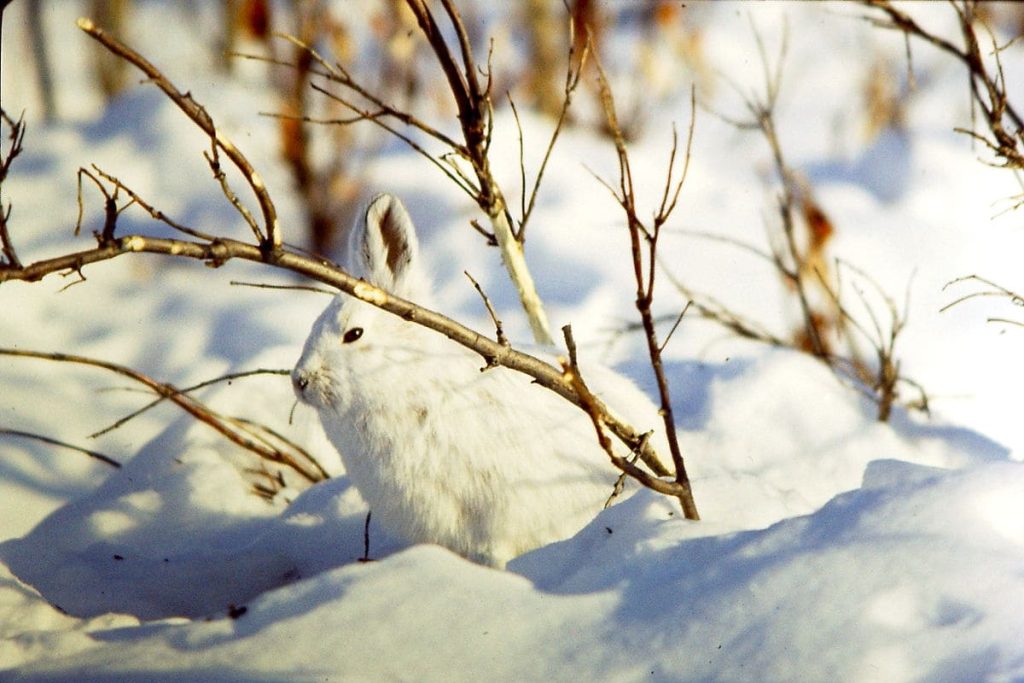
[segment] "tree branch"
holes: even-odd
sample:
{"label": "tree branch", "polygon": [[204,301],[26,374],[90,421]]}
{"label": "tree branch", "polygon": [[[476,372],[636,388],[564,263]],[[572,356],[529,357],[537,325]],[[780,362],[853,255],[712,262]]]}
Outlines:
{"label": "tree branch", "polygon": [[[676,136],[674,135],[664,194],[651,227],[645,226],[637,214],[635,189],[633,185],[630,162],[624,135],[618,123],[613,93],[599,59],[595,55],[600,99],[617,154],[619,163],[619,193],[613,193],[624,211],[629,235],[636,290],[635,303],[647,341],[648,355],[658,388],[661,413],[675,472],[674,495],[678,498],[687,519],[700,520],[677,434],[668,380],[665,375],[661,352],[663,345],[659,343],[652,308],[654,294],[658,239],[662,227],[675,207],[689,163],[695,118],[695,110],[691,111],[691,122],[683,174],[673,193],[671,189],[676,150]],[[691,93],[691,107],[696,103]]]}
{"label": "tree branch", "polygon": [[[264,427],[245,422],[217,414],[199,401],[183,393],[172,385],[160,382],[134,369],[115,363],[72,354],[40,352],[6,348],[0,348],[0,355],[82,364],[107,370],[122,375],[142,384],[158,395],[167,398],[198,420],[208,425],[227,439],[264,459],[289,466],[311,484],[330,477],[312,456],[303,449]],[[272,435],[294,451],[295,455],[287,453],[269,443],[261,431]],[[311,470],[296,459],[296,454],[311,464]]]}
{"label": "tree branch", "polygon": [[[963,42],[963,48],[921,26],[914,18],[894,5],[888,0],[860,0],[867,7],[882,12],[889,21],[869,18],[876,26],[902,31],[906,37],[915,36],[962,62],[969,73],[972,102],[981,108],[992,140],[971,132],[972,137],[981,139],[992,152],[1002,159],[1006,168],[1024,169],[1024,119],[1008,99],[1004,75],[999,54],[1001,50],[992,38],[996,74],[991,73],[981,53],[978,38],[973,25],[978,18],[975,13],[976,2],[972,0],[949,0],[956,14]],[[1004,116],[1014,128],[1014,132],[1007,131]]]}
{"label": "tree branch", "polygon": [[[1,189],[15,158],[22,152],[26,127],[24,121],[23,114],[16,122],[0,107],[0,120],[10,128],[10,133],[8,137],[10,141],[10,147],[0,162],[0,189]],[[21,266],[14,246],[9,234],[8,223],[12,209],[9,203],[5,208],[0,195],[0,253],[2,257],[0,265],[4,263],[16,267]]]}

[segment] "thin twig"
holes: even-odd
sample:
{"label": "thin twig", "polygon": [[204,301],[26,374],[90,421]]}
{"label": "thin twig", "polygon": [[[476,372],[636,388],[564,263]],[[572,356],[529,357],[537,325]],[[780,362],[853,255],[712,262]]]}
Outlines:
{"label": "thin twig", "polygon": [[[461,148],[459,144],[452,138],[413,115],[387,103],[352,78],[347,71],[338,64],[331,64],[314,48],[295,36],[275,33],[274,35],[287,41],[306,52],[324,70],[320,71],[310,69],[312,74],[338,84],[354,92],[377,108],[377,114],[364,113],[357,105],[349,103],[345,105],[355,112],[362,112],[363,119],[376,121],[385,116],[392,118],[408,126],[415,128],[453,150]],[[296,63],[252,55],[241,55],[251,59],[297,68]],[[312,83],[313,89],[333,97],[340,97]]]}
{"label": "thin twig", "polygon": [[883,327],[865,293],[861,288],[854,285],[854,289],[871,322],[874,333],[873,337],[841,301],[839,287],[831,287],[820,271],[816,271],[826,293],[833,302],[841,318],[868,341],[875,353],[876,363],[873,377],[869,373],[868,366],[857,355],[852,339],[848,339],[852,350],[851,358],[838,358],[830,356],[829,364],[835,370],[842,364],[852,366],[861,380],[873,390],[872,398],[878,406],[878,421],[888,421],[892,407],[899,397],[898,390],[900,384],[908,384],[917,388],[921,395],[922,409],[927,409],[927,397],[921,385],[903,376],[900,371],[900,363],[896,356],[896,344],[906,326],[909,307],[909,284],[902,316],[894,300],[882,289],[880,285],[863,270],[848,262],[837,259],[837,278],[843,267],[849,270],[871,286],[882,300],[889,312],[888,334],[883,331]]}
{"label": "thin twig", "polygon": [[[0,118],[11,129],[8,138],[10,142],[10,146],[7,152],[0,161],[0,188],[2,188],[14,160],[23,150],[23,144],[26,128],[24,121],[24,112],[16,122],[0,107]],[[0,268],[8,266],[15,268],[20,268],[21,264],[9,234],[8,225],[12,210],[11,204],[4,206],[0,196],[0,253],[3,257],[0,261]]]}
{"label": "thin twig", "polygon": [[[652,475],[629,460],[617,454],[612,441],[607,432],[607,423],[606,416],[597,397],[591,392],[584,379],[578,365],[577,352],[570,325],[566,325],[562,329],[569,357],[563,360],[563,376],[566,382],[571,385],[580,397],[582,406],[592,421],[598,441],[614,466],[636,480],[644,486],[660,493],[677,497],[685,496],[686,492],[678,481],[667,481]],[[650,441],[649,432],[640,436],[636,444],[637,452],[643,453]]]}
{"label": "thin twig", "polygon": [[1015,320],[1004,318],[994,317],[986,318],[986,322],[991,323],[1003,323],[1012,325],[1017,326],[1024,327],[1024,322],[1019,320]]}
{"label": "thin twig", "polygon": [[[670,269],[662,268],[665,275],[671,283],[688,301],[688,305],[693,307],[702,318],[712,321],[724,327],[740,337],[763,343],[779,348],[787,348],[791,346],[790,342],[772,333],[754,321],[742,317],[711,296],[695,292],[686,286],[674,275]],[[643,329],[638,324],[629,329]]]}
{"label": "thin twig", "polygon": [[796,233],[796,215],[800,194],[796,177],[786,161],[775,122],[775,110],[780,95],[784,64],[788,50],[788,24],[783,24],[783,33],[778,55],[773,68],[762,35],[751,18],[752,31],[760,57],[763,71],[763,95],[739,92],[750,116],[749,121],[733,123],[740,129],[759,131],[767,142],[780,183],[781,189],[777,209],[781,221],[784,252],[778,247],[772,247],[772,261],[781,277],[792,285],[801,311],[805,332],[813,354],[821,358],[829,358],[829,352],[821,333],[800,267],[807,260],[798,247]]}
{"label": "thin twig", "polygon": [[462,54],[464,68],[460,69],[447,45],[432,13],[424,0],[407,0],[406,4],[412,12],[437,59],[447,80],[457,106],[459,119],[466,139],[466,148],[471,158],[483,148],[485,136],[485,124],[482,117],[483,110],[480,106],[482,102],[479,84],[476,78],[476,67],[466,33],[459,17],[458,11],[447,0],[443,0],[443,5],[456,30]]}
{"label": "thin twig", "polygon": [[357,560],[362,563],[367,563],[373,561],[370,557],[370,526],[372,514],[372,511],[368,510],[364,521],[363,540],[363,555]]}
{"label": "thin twig", "polygon": [[[449,167],[429,152],[411,137],[403,133],[386,122],[383,117],[361,109],[353,103],[343,97],[324,88],[316,83],[310,83],[311,88],[354,112],[358,115],[356,120],[368,120],[406,144],[418,154],[440,170],[468,196],[475,200],[479,191],[464,179],[454,174]],[[390,117],[401,119],[388,111]]]}
{"label": "thin twig", "polygon": [[[161,211],[154,207],[116,177],[107,173],[94,164],[90,164],[94,171],[113,185],[116,190],[123,190],[131,199],[131,203],[137,205],[144,210],[154,219],[165,224],[178,231],[190,236],[206,240],[213,240],[214,236],[192,229],[173,220]],[[79,222],[81,219],[81,202],[80,204]],[[124,210],[125,206],[118,211]]]}
{"label": "thin twig", "polygon": [[526,185],[525,152],[524,135],[518,110],[510,93],[506,92],[506,96],[513,115],[514,121],[516,125],[518,140],[518,157],[520,176],[520,216],[518,238],[522,242],[523,226],[523,219],[526,215],[526,198],[527,196]]}
{"label": "thin twig", "polygon": [[498,246],[498,242],[493,232],[487,230],[481,225],[477,219],[471,219],[469,222],[471,227],[477,232],[486,238],[488,246]]}
{"label": "thin twig", "polygon": [[[471,282],[481,297],[496,330],[496,339],[499,344],[505,347],[509,347],[510,343],[504,332],[502,322],[498,317],[489,298],[481,286],[477,281],[467,270],[463,272]],[[487,368],[495,367],[495,363],[489,361]]]}
{"label": "thin twig", "polygon": [[677,234],[684,237],[692,237],[704,240],[726,244],[748,252],[774,266],[776,262],[774,256],[770,253],[742,240],[728,236],[706,231],[682,229],[673,229],[669,234]]}
{"label": "thin twig", "polygon": [[974,298],[991,296],[1004,297],[1010,300],[1013,305],[1024,306],[1024,296],[1019,294],[992,281],[977,275],[970,275],[957,278],[946,283],[942,288],[944,292],[952,286],[971,281],[978,282],[993,288],[992,290],[985,290],[968,294],[960,297],[939,309],[940,313],[946,312],[959,304]]}
{"label": "thin twig", "polygon": [[[523,166],[523,137],[518,115],[513,102],[509,99],[519,132],[520,148],[520,161],[522,185],[522,201],[521,214],[515,238],[521,243],[525,242],[527,224],[533,212],[540,187],[547,167],[561,132],[567,120],[573,97],[582,78],[590,52],[590,41],[585,43],[578,62],[575,59],[575,40],[570,39],[566,76],[561,107],[531,189],[528,202],[526,202],[526,193],[525,170]],[[574,34],[572,17],[570,12],[570,36]]]}
{"label": "thin twig", "polygon": [[[629,477],[629,473],[622,471],[613,485],[612,492],[606,500],[603,507],[605,509],[609,508],[615,500],[621,495],[624,490],[626,481]],[[638,449],[632,452],[627,461],[634,465],[639,458],[640,450]],[[650,439],[652,432],[648,432],[644,434],[644,442]],[[643,444],[639,447],[642,448]]]}
{"label": "thin twig", "polygon": [[[187,394],[218,383],[258,375],[268,375],[289,376],[291,371],[278,369],[261,369],[232,373],[198,383],[178,390],[179,394]],[[91,439],[104,435],[119,428],[128,422],[155,407],[170,397],[162,395],[147,404],[100,430],[89,435]]]}
{"label": "thin twig", "polygon": [[[619,191],[612,193],[624,211],[629,236],[636,291],[635,305],[640,316],[647,343],[649,359],[658,387],[661,414],[675,472],[674,495],[678,498],[687,519],[700,520],[678,439],[668,381],[664,369],[652,308],[654,294],[658,239],[661,229],[675,208],[682,181],[676,187],[675,192],[671,190],[676,150],[676,138],[675,133],[666,179],[666,186],[660,207],[650,228],[644,225],[637,215],[636,200],[629,157],[624,135],[619,125],[612,91],[600,61],[595,54],[594,62],[597,70],[599,93],[608,129],[611,133],[619,164]],[[687,167],[691,152],[693,119],[685,155]]]}
{"label": "thin twig", "polygon": [[336,295],[336,292],[319,287],[304,285],[279,285],[266,283],[250,282],[231,280],[228,285],[262,289],[300,291],[307,291],[332,296]]}
{"label": "thin twig", "polygon": [[215,142],[211,139],[211,151],[202,153],[210,168],[214,178],[218,183],[224,195],[250,228],[258,242],[262,239],[260,229],[250,211],[244,205],[230,186],[226,175],[220,165],[218,148]]}
{"label": "thin twig", "polygon": [[105,208],[108,209],[113,203],[116,211],[116,204],[114,203],[111,195],[95,175],[86,168],[82,167],[77,171],[77,199],[78,213],[73,234],[77,237],[80,233],[84,214],[84,203],[82,197],[83,193],[82,186],[82,180],[83,176],[89,178],[96,186],[99,192],[103,195]]}
{"label": "thin twig", "polygon": [[694,301],[688,300],[687,302],[676,318],[672,326],[662,342],[658,349],[659,354],[663,353],[676,330],[679,326],[688,310],[689,310]]}
{"label": "thin twig", "polygon": [[293,115],[275,112],[259,112],[259,115],[283,121],[290,121],[329,126],[331,125],[344,126],[350,125],[368,120],[372,121],[381,117],[387,114],[383,109],[375,112],[358,113],[351,117],[345,118],[329,118],[315,117],[307,115]]}
{"label": "thin twig", "polygon": [[0,119],[11,129],[8,138],[10,141],[11,145],[7,153],[0,162],[0,184],[6,179],[15,158],[23,151],[23,145],[26,129],[26,125],[24,121],[24,111],[16,121],[6,113],[7,112],[0,107]]}

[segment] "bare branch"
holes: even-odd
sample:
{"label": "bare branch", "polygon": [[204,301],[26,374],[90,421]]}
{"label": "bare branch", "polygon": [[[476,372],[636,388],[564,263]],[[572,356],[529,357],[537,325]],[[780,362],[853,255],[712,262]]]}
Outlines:
{"label": "bare branch", "polygon": [[3,260],[0,264],[0,269],[9,266],[15,268],[21,268],[21,263],[17,255],[9,234],[8,227],[8,223],[13,208],[9,205],[5,208],[0,203],[0,251],[2,251]]}
{"label": "bare branch", "polygon": [[522,242],[524,219],[527,211],[526,206],[526,199],[527,195],[526,188],[525,152],[524,137],[518,110],[510,93],[506,92],[506,96],[513,115],[516,126],[518,137],[518,156],[520,175],[520,215],[518,237]]}
{"label": "bare branch", "polygon": [[[338,84],[354,92],[377,108],[377,112],[373,114],[366,113],[362,117],[375,122],[386,116],[394,119],[408,126],[415,128],[453,150],[463,150],[462,146],[456,141],[417,117],[385,102],[350,76],[348,72],[340,65],[330,63],[312,47],[296,37],[286,34],[274,34],[306,52],[322,67],[323,71],[311,71],[316,75]],[[355,112],[361,112],[361,108],[311,82],[311,87],[317,91],[336,99],[347,106]],[[296,68],[295,64],[289,62],[272,60],[262,57],[250,56],[250,58]]]}
{"label": "bare branch", "polygon": [[[529,201],[526,203],[526,190],[525,169],[523,165],[523,139],[518,114],[510,97],[509,101],[519,130],[520,150],[520,165],[522,185],[522,207],[516,239],[521,243],[525,242],[525,230],[534,209],[538,193],[548,164],[555,146],[567,119],[573,96],[578,86],[587,63],[590,51],[590,42],[585,43],[578,62],[575,58],[575,40],[570,40],[566,76],[561,107],[529,195]],[[574,32],[572,25],[572,18],[570,14],[570,37]]]}
{"label": "bare branch", "polygon": [[1014,320],[1005,318],[993,317],[986,318],[986,322],[993,323],[1003,323],[1011,325],[1020,327],[1024,327],[1024,322],[1018,320]]}
{"label": "bare branch", "polygon": [[707,231],[679,229],[680,230],[673,229],[671,233],[680,235],[686,237],[692,237],[714,242],[718,242],[729,245],[750,253],[755,256],[775,266],[775,257],[770,253],[761,249],[754,245],[732,237]]}
{"label": "bare branch", "polygon": [[[988,26],[981,24],[989,36],[992,46],[991,54],[995,63],[995,73],[991,71],[982,54],[974,24],[980,21],[975,11],[976,0],[950,0],[950,5],[956,13],[963,43],[961,47],[921,26],[913,17],[887,0],[861,0],[862,4],[885,15],[886,19],[866,18],[877,26],[902,31],[906,40],[913,36],[926,42],[962,62],[967,69],[972,101],[972,113],[977,106],[982,113],[991,138],[960,128],[956,129],[982,142],[1003,162],[1001,166],[1014,169],[1024,169],[1024,119],[1009,101],[1000,54],[1001,50]],[[1007,130],[1007,124],[1012,125],[1013,132]]]}
{"label": "bare branch", "polygon": [[[788,166],[776,126],[775,110],[779,97],[787,39],[784,33],[779,58],[774,66],[770,64],[763,39],[755,26],[753,30],[764,72],[763,92],[757,96],[741,93],[750,117],[747,122],[733,122],[741,129],[759,131],[768,144],[780,185],[777,207],[781,228],[782,246],[773,246],[770,255],[737,240],[697,233],[701,237],[716,239],[744,249],[770,262],[798,300],[803,320],[802,336],[795,340],[782,338],[735,313],[708,296],[697,296],[669,275],[676,287],[688,297],[701,315],[720,324],[739,336],[775,346],[806,351],[829,366],[838,377],[855,380],[878,405],[878,419],[886,420],[896,399],[898,384],[912,382],[901,376],[895,354],[895,344],[906,323],[894,303],[866,273],[849,264],[839,263],[871,284],[891,314],[887,333],[863,290],[854,284],[854,289],[870,320],[872,330],[867,329],[842,302],[838,284],[833,288],[824,274],[823,247],[833,227],[813,198],[810,187]],[[848,347],[849,358],[833,352],[822,333],[831,327],[842,332]],[[817,284],[831,305],[830,313],[820,314],[812,307],[809,287]],[[874,367],[863,360],[851,331],[858,333],[872,345],[875,357]],[[809,246],[802,250],[798,244],[796,232],[797,217],[801,215],[809,235]],[[922,405],[927,407],[927,400],[922,391]]]}
{"label": "bare branch", "polygon": [[662,200],[654,219],[654,231],[655,235],[659,234],[662,226],[668,219],[674,211],[687,176],[690,165],[696,120],[696,96],[695,85],[691,85],[690,102],[690,122],[685,149],[683,167],[678,180],[672,190],[672,181],[677,150],[677,134],[673,125],[673,140]]}
{"label": "bare branch", "polygon": [[[433,165],[439,169],[463,191],[472,198],[476,198],[477,190],[465,181],[465,179],[452,173],[451,169],[430,153],[412,138],[387,123],[380,112],[370,112],[362,109],[348,100],[327,90],[316,83],[311,83],[310,87],[357,114],[355,121],[367,120],[373,123],[393,136],[401,140]],[[413,120],[418,121],[415,117],[410,117],[406,125],[411,125],[422,130],[422,126],[412,123]],[[388,110],[387,115],[400,120],[403,120]]]}
{"label": "bare branch", "polygon": [[[570,325],[562,327],[565,341],[569,355],[568,359],[563,360],[563,376],[581,398],[581,406],[591,419],[600,445],[614,466],[646,487],[663,494],[679,498],[689,495],[688,487],[684,488],[679,482],[661,479],[640,468],[632,461],[617,454],[614,449],[613,443],[606,431],[606,415],[600,402],[586,384],[579,369],[575,344]],[[642,435],[636,446],[638,454],[648,447],[650,436],[649,432]],[[700,519],[691,516],[687,519]]]}
{"label": "bare branch", "polygon": [[[481,286],[477,281],[467,270],[463,272],[471,282],[481,297],[489,315],[495,327],[496,333],[496,339],[499,344],[506,347],[510,347],[510,342],[506,337],[504,332],[502,323],[493,307],[489,298]],[[485,370],[497,365],[491,360],[489,360]]]}
{"label": "bare branch", "polygon": [[[214,384],[257,375],[272,375],[287,376],[291,373],[287,370],[262,369],[232,373],[215,378],[178,390],[179,394],[187,394]],[[162,395],[149,403],[112,423],[111,425],[89,435],[91,439],[104,435],[119,428],[133,419],[155,407],[170,397]]]}
{"label": "bare branch", "polygon": [[764,83],[764,92],[761,96],[742,94],[750,119],[744,124],[738,126],[743,129],[760,131],[768,145],[781,186],[777,209],[781,224],[785,252],[773,247],[772,261],[780,275],[792,285],[801,311],[805,333],[813,354],[821,358],[827,358],[829,354],[815,315],[800,267],[807,260],[797,245],[796,226],[797,208],[802,196],[797,178],[786,161],[775,123],[775,109],[779,97],[784,63],[788,48],[788,25],[784,27],[783,37],[774,69],[770,64],[763,38],[757,28],[752,23],[752,29],[762,63]]}
{"label": "bare branch", "polygon": [[[137,205],[144,210],[154,219],[165,224],[178,231],[190,236],[205,240],[214,240],[213,236],[193,229],[176,222],[161,211],[154,207],[116,177],[105,172],[93,163],[92,168],[97,174],[115,186],[115,191],[123,190],[131,199],[131,203]],[[82,209],[81,196],[79,191],[79,215],[78,222],[79,228],[82,217]],[[128,206],[120,208],[119,212]],[[106,193],[100,185],[102,192]],[[86,171],[86,175],[92,176]]]}
{"label": "bare branch", "polygon": [[676,318],[672,326],[659,347],[658,348],[658,353],[663,353],[679,325],[682,321],[685,315],[693,303],[693,300],[688,300],[686,304]]}
{"label": "bare branch", "polygon": [[[630,478],[628,472],[621,472],[614,483],[612,491],[604,505],[604,509],[609,508],[612,504],[624,491],[626,480]],[[628,458],[628,462],[635,464],[638,459],[640,454],[639,450],[634,450]],[[652,433],[647,431],[644,436],[645,441],[649,439]],[[593,421],[593,415],[591,417]]]}
{"label": "bare branch", "polygon": [[[260,429],[253,429],[234,418],[219,415],[197,400],[184,394],[172,385],[160,382],[136,370],[119,364],[71,354],[38,352],[18,349],[0,348],[0,355],[74,363],[96,367],[120,374],[142,384],[155,393],[170,400],[198,420],[208,425],[229,440],[264,459],[287,465],[308,481],[312,483],[328,478],[327,474],[312,456],[299,446],[281,439],[293,453],[287,453],[279,447],[268,447]],[[296,457],[306,460],[311,466],[303,465]]]}
{"label": "bare branch", "polygon": [[756,322],[742,317],[711,296],[694,292],[675,279],[665,271],[673,285],[690,301],[689,305],[693,307],[702,318],[715,322],[740,337],[763,343],[779,348],[788,348],[792,346],[791,342],[776,335],[761,326]]}
{"label": "bare branch", "polygon": [[370,526],[372,514],[372,511],[368,510],[364,521],[363,540],[364,551],[362,556],[357,561],[361,563],[368,563],[373,561],[370,557]]}
{"label": "bare branch", "polygon": [[1024,296],[983,277],[976,275],[969,275],[957,278],[947,283],[942,287],[944,291],[955,285],[971,282],[978,282],[993,289],[977,291],[960,297],[940,308],[939,312],[943,313],[964,302],[972,299],[984,297],[998,297],[1008,299],[1013,306],[1024,307]]}
{"label": "bare branch", "polygon": [[262,239],[259,227],[251,213],[242,203],[229,184],[227,178],[220,165],[218,152],[216,143],[211,138],[211,153],[204,152],[203,155],[207,162],[224,195],[247,224],[258,241]]}
{"label": "bare branch", "polygon": [[5,181],[14,160],[23,150],[23,143],[26,130],[26,126],[23,114],[15,121],[0,107],[0,119],[11,129],[8,138],[10,141],[11,145],[7,153],[0,162],[0,183]]}
{"label": "bare branch", "polygon": [[[624,212],[629,235],[636,290],[635,306],[640,316],[647,343],[649,360],[658,386],[661,414],[675,472],[674,495],[678,498],[687,519],[696,520],[700,518],[695,502],[678,439],[668,382],[664,370],[661,354],[663,346],[659,342],[651,308],[654,294],[658,239],[661,227],[675,206],[675,196],[670,203],[668,199],[675,154],[675,136],[666,183],[666,191],[652,227],[647,228],[638,217],[629,157],[624,135],[619,125],[612,91],[600,61],[595,55],[600,100],[618,157],[620,174],[618,193],[613,192]],[[612,459],[624,471],[625,465]],[[586,387],[577,387],[577,391],[584,392]],[[687,165],[690,152],[687,148]],[[646,260],[644,248],[646,242]]]}
{"label": "bare branch", "polygon": [[498,242],[496,237],[493,232],[487,230],[481,225],[477,219],[471,219],[469,222],[472,228],[486,239],[488,246],[498,246]]}
{"label": "bare branch", "polygon": [[[855,376],[871,388],[873,392],[870,396],[878,406],[878,421],[887,421],[899,395],[898,389],[900,384],[908,384],[917,388],[921,396],[922,409],[927,410],[928,403],[926,394],[920,384],[903,376],[900,371],[900,363],[896,356],[896,344],[906,325],[909,302],[909,286],[903,315],[901,315],[895,302],[865,271],[848,262],[837,260],[838,266],[846,268],[868,283],[882,300],[889,313],[888,332],[883,332],[883,326],[863,289],[854,285],[854,289],[871,322],[875,335],[870,334],[841,301],[839,286],[833,288],[825,279],[821,271],[817,273],[827,294],[833,302],[841,318],[864,337],[874,350],[876,365],[872,374],[867,365],[859,357],[850,338],[851,357],[847,358],[829,357],[828,364],[835,370],[845,366],[853,367]],[[840,272],[837,267],[837,279]]]}
{"label": "bare branch", "polygon": [[457,106],[459,119],[466,139],[467,151],[471,157],[483,147],[485,136],[481,105],[482,101],[476,76],[476,67],[459,13],[450,3],[444,0],[443,5],[456,30],[462,52],[463,69],[460,69],[447,45],[431,11],[424,0],[406,0],[406,4],[412,12],[437,59],[447,80]]}
{"label": "bare branch", "polygon": [[306,291],[333,296],[337,293],[323,288],[311,286],[301,285],[279,285],[264,283],[230,280],[229,285],[234,286],[276,290],[302,291]]}
{"label": "bare branch", "polygon": [[[0,107],[0,120],[10,128],[9,136],[10,146],[7,152],[0,161],[0,188],[2,188],[14,160],[22,152],[26,127],[23,113],[16,122]],[[11,205],[4,206],[0,197],[0,253],[3,257],[0,261],[0,269],[7,265],[17,268],[22,267],[9,234],[8,225],[12,209]]]}
{"label": "bare branch", "polygon": [[77,236],[80,234],[82,221],[84,217],[84,204],[82,198],[82,180],[83,176],[88,178],[93,181],[97,188],[104,198],[105,208],[109,216],[111,206],[113,206],[115,218],[116,218],[116,204],[103,184],[87,169],[83,168],[79,168],[77,175],[77,194],[78,214],[73,234]]}
{"label": "bare branch", "polygon": [[[324,283],[409,321],[432,329],[487,359],[492,358],[500,365],[532,377],[536,382],[580,407],[580,400],[571,385],[564,380],[560,370],[532,356],[506,347],[440,314],[388,293],[315,258],[283,249],[270,263],[258,246],[222,237],[209,244],[132,234],[120,237],[107,245],[36,262],[19,269],[0,269],[0,283],[11,280],[36,281],[48,275],[82,267],[128,254],[146,253],[198,260],[218,268],[234,258],[268,264]],[[607,423],[610,429],[632,449],[640,443],[641,434],[608,410]],[[656,472],[666,472],[652,447],[643,448],[644,461]]]}

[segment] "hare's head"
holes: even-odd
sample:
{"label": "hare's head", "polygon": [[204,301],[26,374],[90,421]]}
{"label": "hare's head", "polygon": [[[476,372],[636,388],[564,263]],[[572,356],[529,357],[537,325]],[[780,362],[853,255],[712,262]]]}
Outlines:
{"label": "hare's head", "polygon": [[[332,407],[344,410],[353,404],[366,381],[381,382],[387,377],[389,368],[399,368],[423,353],[422,332],[413,325],[373,306],[340,293],[323,312],[314,324],[299,361],[292,373],[293,386],[299,399],[318,408]],[[399,199],[383,193],[372,200],[362,220],[352,231],[348,245],[347,266],[350,273],[391,294],[420,303],[427,303],[431,295],[429,281],[419,261],[417,237],[409,215]]]}

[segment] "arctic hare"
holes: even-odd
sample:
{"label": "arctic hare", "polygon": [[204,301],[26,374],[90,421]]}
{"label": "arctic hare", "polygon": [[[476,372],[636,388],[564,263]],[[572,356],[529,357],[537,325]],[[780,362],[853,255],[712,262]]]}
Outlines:
{"label": "arctic hare", "polygon": [[[346,295],[338,295],[315,322],[292,377],[297,397],[318,410],[325,432],[340,453],[348,474],[385,530],[410,543],[436,543],[475,561],[498,567],[530,549],[571,536],[593,519],[611,493],[617,474],[597,442],[592,422],[583,411],[519,373],[500,367],[481,372],[482,358],[438,334]],[[432,302],[431,284],[420,262],[416,232],[400,200],[385,194],[375,197],[349,240],[350,272],[387,291],[430,308]],[[640,429],[654,428],[659,419],[651,401],[627,379],[605,368],[584,366],[584,374],[593,389]]]}

